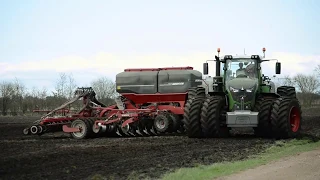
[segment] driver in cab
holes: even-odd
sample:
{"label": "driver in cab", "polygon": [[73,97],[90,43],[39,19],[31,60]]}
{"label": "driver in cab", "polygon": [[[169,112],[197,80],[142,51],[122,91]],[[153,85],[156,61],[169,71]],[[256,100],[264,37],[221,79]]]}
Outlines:
{"label": "driver in cab", "polygon": [[236,71],[236,76],[243,75],[247,76],[246,75],[246,70],[247,69],[243,68],[243,63],[239,63],[239,67],[241,67],[237,70]]}

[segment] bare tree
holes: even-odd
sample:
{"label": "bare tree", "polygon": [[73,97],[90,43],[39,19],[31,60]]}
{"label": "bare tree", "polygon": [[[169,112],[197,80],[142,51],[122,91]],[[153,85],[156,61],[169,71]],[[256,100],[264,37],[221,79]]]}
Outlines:
{"label": "bare tree", "polygon": [[105,101],[115,98],[116,94],[116,87],[115,82],[114,82],[106,77],[102,77],[98,79],[91,82],[91,85],[95,92],[96,92],[97,98],[98,99]]}
{"label": "bare tree", "polygon": [[0,91],[2,100],[1,105],[2,116],[3,115],[7,115],[9,109],[12,102],[12,97],[14,94],[14,87],[13,83],[9,82],[4,82],[0,84]]}
{"label": "bare tree", "polygon": [[64,73],[61,73],[60,72],[58,82],[57,80],[55,88],[56,92],[56,93],[53,94],[59,97],[71,98],[76,87],[77,87],[75,79],[73,77],[72,73],[68,74]]}
{"label": "bare tree", "polygon": [[300,98],[299,98],[303,103],[306,106],[311,106],[313,101],[315,101],[317,96],[316,97],[316,93],[319,88],[320,82],[318,78],[314,75],[310,75],[298,74],[297,75],[293,77],[294,82],[301,92]]}
{"label": "bare tree", "polygon": [[12,106],[10,108],[11,112],[12,110],[12,115],[17,115],[17,114],[22,112],[23,96],[24,98],[26,88],[25,87],[21,81],[16,78],[12,84],[13,87],[12,92],[12,99],[11,97],[12,102]]}
{"label": "bare tree", "polygon": [[68,99],[72,98],[74,92],[76,87],[77,87],[77,85],[75,79],[74,80],[73,76],[71,72],[67,77],[66,92],[67,97]]}
{"label": "bare tree", "polygon": [[32,111],[36,109],[43,110],[47,109],[51,109],[59,105],[65,101],[67,97],[71,97],[76,86],[75,80],[72,76],[72,74],[68,75],[64,73],[61,73],[59,79],[56,84],[56,91],[53,96],[48,96],[47,88],[38,89],[37,87],[33,87],[28,90],[22,82],[16,78],[12,82],[8,81],[0,82],[0,113],[3,115],[8,115],[9,113],[12,115],[25,114]]}
{"label": "bare tree", "polygon": [[294,82],[293,78],[289,77],[291,76],[285,75],[287,76],[283,76],[285,77],[280,79],[280,84],[283,86],[295,86],[295,82]]}
{"label": "bare tree", "polygon": [[42,108],[38,105],[40,105],[40,102],[38,97],[39,93],[39,91],[37,87],[33,86],[31,90],[30,94],[32,98],[31,97],[31,101],[29,105],[30,110],[38,109]]}
{"label": "bare tree", "polygon": [[66,94],[65,89],[66,89],[67,77],[66,73],[60,73],[59,75],[59,79],[57,80],[55,88],[56,92],[56,95],[59,97],[65,97]]}
{"label": "bare tree", "polygon": [[38,90],[37,94],[38,100],[39,98],[39,102],[38,106],[40,106],[40,109],[47,109],[47,103],[46,99],[47,95],[47,89],[48,88],[44,87],[40,90]]}
{"label": "bare tree", "polygon": [[297,74],[297,75],[293,77],[293,79],[297,86],[303,94],[304,93],[315,93],[319,87],[320,83],[320,82],[316,77],[316,76],[311,75]]}
{"label": "bare tree", "polygon": [[320,64],[318,64],[314,70],[319,77],[320,75]]}

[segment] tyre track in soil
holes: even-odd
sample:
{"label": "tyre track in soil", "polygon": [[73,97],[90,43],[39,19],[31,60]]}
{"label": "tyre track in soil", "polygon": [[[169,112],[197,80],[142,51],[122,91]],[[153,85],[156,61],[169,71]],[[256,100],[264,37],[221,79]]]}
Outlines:
{"label": "tyre track in soil", "polygon": [[[158,178],[166,172],[182,167],[189,167],[201,164],[211,164],[217,162],[243,159],[253,154],[260,153],[275,142],[269,139],[259,139],[247,134],[240,136],[235,134],[234,137],[223,139],[191,139],[181,136],[142,137],[134,138],[105,138],[82,140],[74,140],[62,135],[26,136],[22,135],[22,129],[26,126],[26,122],[33,122],[36,118],[6,117],[0,117],[0,150],[1,154],[0,167],[0,179],[38,179],[42,178],[49,179],[87,179],[97,174],[110,178],[119,179],[127,179],[127,177],[139,177],[135,174],[140,174],[139,179],[147,177],[154,179]],[[303,128],[308,136],[320,135],[320,121],[318,116],[305,116],[304,121]]]}

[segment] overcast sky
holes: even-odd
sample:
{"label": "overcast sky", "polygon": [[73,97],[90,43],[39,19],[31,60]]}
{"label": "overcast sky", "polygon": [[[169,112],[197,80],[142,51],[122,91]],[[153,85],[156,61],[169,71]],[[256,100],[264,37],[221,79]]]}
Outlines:
{"label": "overcast sky", "polygon": [[[35,86],[53,88],[59,72],[68,72],[72,73],[79,85],[84,86],[89,84],[91,80],[101,76],[107,76],[112,79],[125,68],[177,66],[192,66],[196,69],[202,71],[202,63],[208,59],[213,59],[217,48],[221,48],[222,54],[243,54],[244,48],[247,54],[262,54],[261,49],[266,46],[268,58],[278,58],[282,63],[282,75],[293,75],[297,73],[311,73],[316,64],[320,64],[320,22],[320,0],[270,0],[266,1],[254,0],[129,0],[0,0],[0,69],[0,76],[2,80],[11,80],[16,77],[30,87]],[[269,62],[265,67],[265,73],[272,76],[274,72],[274,62]],[[210,73],[214,74],[214,63],[210,67]]]}

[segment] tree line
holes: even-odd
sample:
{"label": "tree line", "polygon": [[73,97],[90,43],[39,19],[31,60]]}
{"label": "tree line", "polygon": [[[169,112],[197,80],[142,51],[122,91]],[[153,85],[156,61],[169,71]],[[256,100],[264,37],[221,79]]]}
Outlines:
{"label": "tree line", "polygon": [[320,79],[319,81],[320,75],[320,65],[318,65],[314,68],[313,73],[312,73],[308,75],[300,73],[296,74],[295,76],[291,76],[291,77],[287,75],[280,79],[278,83],[279,85],[292,86],[296,87],[298,93],[298,97],[300,101],[305,107],[309,107],[311,106],[320,104],[320,87],[319,89],[320,83]]}
{"label": "tree line", "polygon": [[[12,82],[6,81],[0,83],[0,115],[25,115],[32,112],[35,110],[51,110],[59,106],[73,97],[75,89],[78,87],[77,83],[71,74],[64,73],[60,73],[58,79],[55,84],[55,90],[49,93],[46,87],[41,88],[35,87],[28,89],[20,80],[16,79]],[[292,86],[296,87],[298,94],[298,98],[301,102],[303,106],[308,107],[318,105],[320,104],[320,79],[319,81],[320,73],[320,64],[314,69],[314,73],[310,75],[302,74],[301,73],[291,77],[289,76],[284,76],[284,78],[279,78],[276,84],[277,86],[282,85]],[[90,85],[96,93],[96,98],[103,103],[107,105],[114,103],[114,99],[117,94],[115,88],[115,82],[106,77],[101,77],[92,81]],[[75,107],[82,108],[82,102],[77,102]]]}
{"label": "tree line", "polygon": [[[13,82],[7,81],[0,83],[0,111],[1,115],[23,115],[34,112],[32,110],[51,110],[61,105],[69,99],[73,98],[75,89],[78,87],[76,82],[72,74],[60,73],[58,79],[55,84],[55,89],[53,92],[49,92],[46,87],[39,88],[35,87],[28,89],[20,80],[16,78]],[[91,81],[90,86],[95,90],[97,99],[103,103],[107,105],[112,104],[114,99],[116,95],[115,86],[115,82],[106,77],[101,77]],[[76,102],[76,107],[81,108],[82,102]]]}

